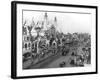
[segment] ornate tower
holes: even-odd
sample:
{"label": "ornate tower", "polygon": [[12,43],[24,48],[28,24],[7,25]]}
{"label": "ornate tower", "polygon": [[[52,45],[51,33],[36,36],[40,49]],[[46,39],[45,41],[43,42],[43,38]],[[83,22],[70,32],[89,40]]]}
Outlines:
{"label": "ornate tower", "polygon": [[48,26],[48,16],[47,12],[45,12],[44,19],[44,30],[47,30],[48,29],[47,24]]}
{"label": "ornate tower", "polygon": [[57,18],[55,16],[54,21],[55,28],[57,28]]}

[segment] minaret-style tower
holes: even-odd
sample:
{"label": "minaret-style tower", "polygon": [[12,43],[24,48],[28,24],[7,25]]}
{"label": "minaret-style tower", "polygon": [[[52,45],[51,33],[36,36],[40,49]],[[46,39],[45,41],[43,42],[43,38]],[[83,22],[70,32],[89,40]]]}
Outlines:
{"label": "minaret-style tower", "polygon": [[47,12],[45,12],[44,18],[47,19],[48,17]]}
{"label": "minaret-style tower", "polygon": [[55,28],[57,28],[57,18],[55,16],[54,21]]}
{"label": "minaret-style tower", "polygon": [[48,21],[48,16],[47,12],[45,12],[44,19],[44,29],[47,30],[49,28],[47,27]]}

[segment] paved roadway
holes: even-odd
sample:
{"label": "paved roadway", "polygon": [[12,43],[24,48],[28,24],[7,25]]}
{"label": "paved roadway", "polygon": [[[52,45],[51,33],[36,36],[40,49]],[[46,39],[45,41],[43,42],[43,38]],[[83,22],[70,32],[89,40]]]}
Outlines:
{"label": "paved roadway", "polygon": [[35,69],[48,68],[56,68],[60,67],[59,64],[64,61],[66,62],[65,68],[66,67],[68,67],[73,66],[69,64],[70,60],[69,58],[71,57],[69,54],[65,56],[57,55],[52,56],[41,62],[34,65],[32,65],[28,68],[31,69]]}

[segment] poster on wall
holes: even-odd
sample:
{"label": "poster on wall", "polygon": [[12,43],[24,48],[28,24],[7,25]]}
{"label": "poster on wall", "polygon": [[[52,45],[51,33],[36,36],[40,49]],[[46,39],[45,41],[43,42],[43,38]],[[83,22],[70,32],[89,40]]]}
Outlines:
{"label": "poster on wall", "polygon": [[72,75],[89,74],[96,74],[97,72],[97,6],[79,5],[64,4],[50,3],[29,2],[17,1],[12,1],[11,6],[11,11],[12,31],[11,35],[12,37],[11,42],[12,49],[11,58],[11,77],[15,79],[22,78],[30,78],[41,77],[62,76]]}

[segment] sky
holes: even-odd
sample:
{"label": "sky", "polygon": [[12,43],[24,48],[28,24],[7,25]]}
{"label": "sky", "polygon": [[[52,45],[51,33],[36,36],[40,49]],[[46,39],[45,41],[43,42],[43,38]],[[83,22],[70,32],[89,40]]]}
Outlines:
{"label": "sky", "polygon": [[[47,12],[48,16],[48,20],[51,21],[53,21],[55,16],[57,17],[57,29],[58,31],[62,31],[64,33],[72,33],[76,32],[83,33],[91,33],[91,25],[92,27],[91,22],[92,18],[91,20],[91,14],[86,14],[72,13],[66,13],[52,12]],[[28,26],[30,24],[33,19],[35,22],[40,21],[44,19],[44,16],[45,12],[41,11],[43,12],[37,11],[23,11],[23,23],[26,19]]]}

